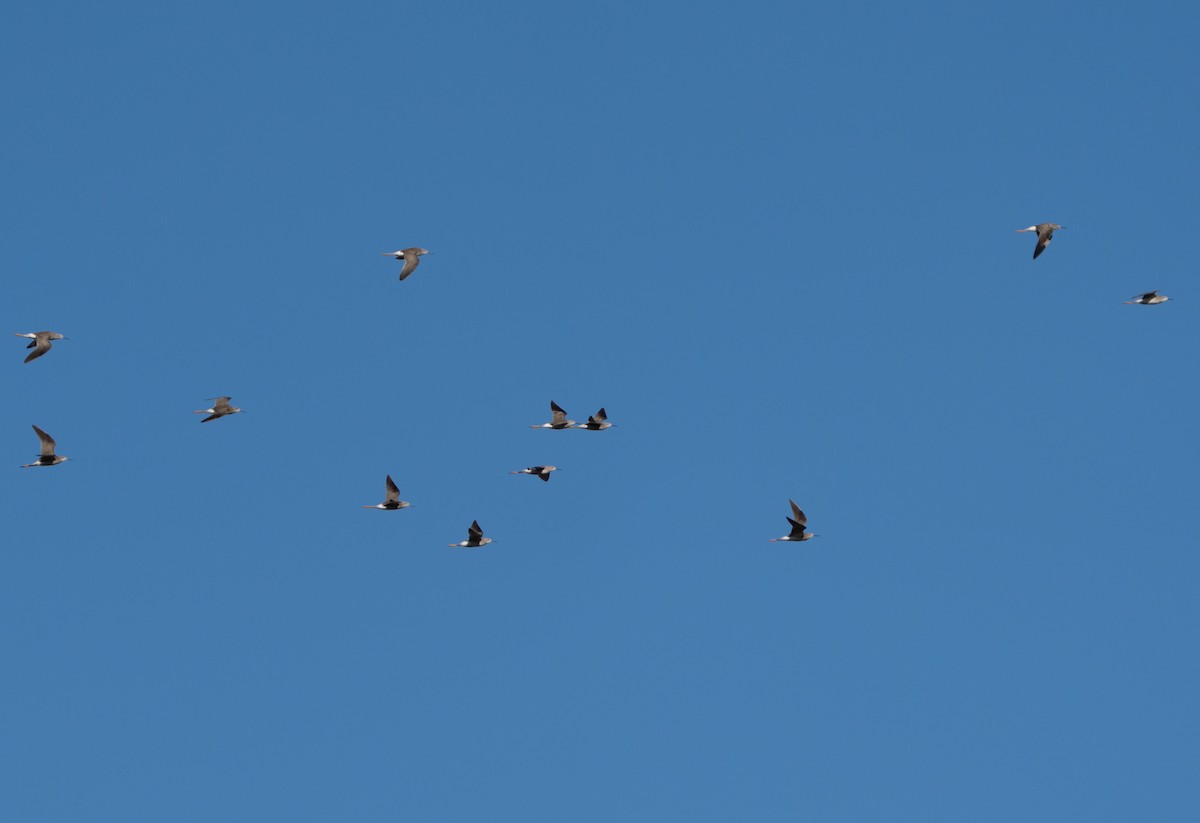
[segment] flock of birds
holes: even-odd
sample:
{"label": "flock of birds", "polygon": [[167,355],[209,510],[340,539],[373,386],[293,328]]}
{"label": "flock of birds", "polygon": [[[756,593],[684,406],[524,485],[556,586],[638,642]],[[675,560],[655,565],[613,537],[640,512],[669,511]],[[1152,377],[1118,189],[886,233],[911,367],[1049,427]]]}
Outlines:
{"label": "flock of birds", "polygon": [[[574,428],[595,431],[602,431],[613,427],[603,406],[582,425],[567,417],[567,412],[556,403],[550,401],[551,420],[530,427],[557,430]],[[40,443],[40,452],[38,460],[20,467],[27,468],[59,465],[70,458],[57,454],[55,439],[36,425],[32,425]],[[791,527],[790,532],[769,542],[802,542],[818,536],[806,530],[808,518],[796,503],[789,499],[791,514],[787,519]],[[14,334],[30,340],[26,348],[33,349],[23,361],[29,363],[50,351],[54,341],[69,339],[53,330]],[[431,253],[426,248],[412,247],[381,254],[404,261],[398,280],[403,281],[418,268],[421,256]],[[1032,259],[1037,259],[1049,245],[1055,232],[1065,227],[1055,223],[1041,223],[1015,231],[1037,233],[1037,240]],[[206,415],[201,422],[205,423],[245,411],[230,404],[231,396],[212,398],[213,407],[193,412]],[[378,504],[362,507],[392,511],[408,508],[411,504],[400,499],[400,490],[389,474],[385,483],[385,500]],[[449,544],[449,547],[477,548],[496,542],[485,535],[475,519],[469,526],[467,540]],[[1169,301],[1169,297],[1155,290],[1137,295],[1124,302],[1128,304],[1156,305]],[[551,473],[560,470],[551,465],[536,465],[509,473],[535,476],[548,483]]]}

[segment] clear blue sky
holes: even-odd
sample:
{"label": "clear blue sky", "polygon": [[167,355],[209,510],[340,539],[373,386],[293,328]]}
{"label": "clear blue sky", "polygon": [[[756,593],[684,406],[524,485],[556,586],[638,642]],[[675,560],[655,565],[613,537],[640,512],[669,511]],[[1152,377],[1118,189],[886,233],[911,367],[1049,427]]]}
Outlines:
{"label": "clear blue sky", "polygon": [[[120,3],[11,5],[0,38],[5,153],[0,438],[4,548],[0,549],[0,779],[6,816],[24,821],[731,821],[1194,821],[1199,557],[1194,526],[1198,417],[1195,249],[1200,13],[1189,3],[605,3]],[[618,428],[603,433],[534,431],[552,398],[580,420],[605,405]],[[403,285],[383,252],[412,244],[434,251]],[[818,541],[780,544],[790,497],[805,509]],[[36,422],[72,461],[53,469],[19,470],[37,453]],[[17,333],[44,329],[71,337],[28,366]],[[204,425],[191,412],[224,393],[248,413]],[[1067,226],[1035,263],[1032,236],[1012,231],[1045,220]],[[498,544],[481,551],[447,549],[476,517]],[[412,509],[372,512],[390,472]],[[507,472],[541,462],[562,467],[549,484]],[[1120,302],[1153,288],[1179,299],[1153,308]]]}

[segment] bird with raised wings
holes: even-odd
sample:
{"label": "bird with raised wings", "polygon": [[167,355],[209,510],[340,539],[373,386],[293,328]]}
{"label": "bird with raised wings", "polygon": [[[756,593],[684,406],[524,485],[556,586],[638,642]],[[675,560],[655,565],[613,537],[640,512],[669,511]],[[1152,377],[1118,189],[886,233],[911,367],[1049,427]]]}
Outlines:
{"label": "bird with raised wings", "polygon": [[477,520],[473,521],[468,530],[468,540],[456,543],[448,544],[449,547],[465,547],[474,548],[483,546],[488,544],[494,542],[491,538],[484,537],[483,532]]}
{"label": "bird with raised wings", "polygon": [[601,407],[597,413],[589,417],[586,423],[580,424],[573,427],[581,429],[598,431],[613,427],[615,424],[608,422],[605,408]]}
{"label": "bird with raised wings", "polygon": [[567,419],[565,411],[553,401],[550,401],[550,407],[552,414],[552,420],[546,423],[530,425],[531,428],[565,429],[571,427],[576,421]]}
{"label": "bird with raised wings", "polygon": [[30,467],[51,466],[57,465],[69,459],[68,457],[56,454],[56,442],[51,436],[34,424],[32,427],[37,435],[41,445],[39,459],[33,463],[22,465],[22,468]]}
{"label": "bird with raised wings", "polygon": [[398,488],[391,477],[387,474],[386,479],[386,496],[384,502],[370,506],[363,506],[363,508],[372,508],[386,510],[397,510],[408,507],[412,504],[408,502],[400,500],[400,493]]}
{"label": "bird with raised wings", "polygon": [[793,500],[788,499],[792,512],[792,516],[787,518],[792,527],[790,534],[777,538],[770,539],[770,542],[804,541],[819,536],[805,530],[807,520],[806,516]]}

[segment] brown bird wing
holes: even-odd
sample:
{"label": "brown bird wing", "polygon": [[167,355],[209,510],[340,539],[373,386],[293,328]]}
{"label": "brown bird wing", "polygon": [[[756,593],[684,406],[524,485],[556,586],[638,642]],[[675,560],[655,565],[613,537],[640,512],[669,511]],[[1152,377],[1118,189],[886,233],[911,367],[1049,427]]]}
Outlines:
{"label": "brown bird wing", "polygon": [[40,454],[43,456],[55,456],[56,442],[52,437],[35,425],[31,426],[41,441],[41,449]]}
{"label": "brown bird wing", "polygon": [[1038,240],[1032,257],[1036,259],[1045,249],[1051,241],[1054,229],[1045,228],[1038,226]]}
{"label": "brown bird wing", "polygon": [[25,358],[24,362],[27,363],[43,355],[50,350],[52,344],[48,337],[40,334],[26,347],[35,349]]}
{"label": "brown bird wing", "polygon": [[807,519],[805,515],[795,502],[789,499],[789,503],[793,513],[793,517],[788,519],[799,523],[802,528],[807,523]]}
{"label": "brown bird wing", "polygon": [[805,530],[805,525],[802,523],[789,517],[788,520],[792,527],[789,537],[794,538],[802,537]]}
{"label": "brown bird wing", "polygon": [[405,264],[402,269],[398,279],[402,281],[415,271],[420,262],[420,258],[414,249],[406,249],[402,251]]}
{"label": "brown bird wing", "polygon": [[552,422],[561,424],[566,420],[566,412],[553,401],[551,401],[550,406],[552,413]]}
{"label": "brown bird wing", "polygon": [[399,490],[389,474],[386,478],[386,501],[399,501]]}

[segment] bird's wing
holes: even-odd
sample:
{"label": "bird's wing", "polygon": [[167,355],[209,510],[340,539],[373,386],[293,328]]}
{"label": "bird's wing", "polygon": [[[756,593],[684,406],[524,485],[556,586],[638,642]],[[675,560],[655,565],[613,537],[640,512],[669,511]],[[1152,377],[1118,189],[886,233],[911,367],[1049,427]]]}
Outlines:
{"label": "bird's wing", "polygon": [[797,522],[802,526],[806,525],[807,519],[803,512],[794,501],[790,500],[789,501],[793,514],[793,518],[788,518]]}
{"label": "bird's wing", "polygon": [[1053,233],[1053,229],[1038,227],[1038,241],[1033,256],[1034,260],[1041,254],[1052,240]]}
{"label": "bird's wing", "polygon": [[793,537],[793,538],[802,536],[805,530],[805,524],[789,517],[788,520],[792,527],[789,537]]}
{"label": "bird's wing", "polygon": [[214,413],[202,419],[202,423],[210,422],[210,421],[221,418],[226,415],[219,413]]}
{"label": "bird's wing", "polygon": [[589,418],[589,422],[597,423],[598,424],[606,421],[607,417],[605,409],[601,407],[598,412]]}
{"label": "bird's wing", "polygon": [[46,338],[39,336],[26,347],[35,349],[25,358],[24,362],[27,363],[45,354],[51,347],[50,341]]}
{"label": "bird's wing", "polygon": [[555,423],[562,423],[566,418],[566,412],[553,401],[551,401],[550,406],[552,413],[552,421]]}
{"label": "bird's wing", "polygon": [[220,414],[226,414],[231,412],[231,408],[229,403],[230,397],[226,395],[225,397],[217,398],[213,407],[213,411]]}
{"label": "bird's wing", "polygon": [[405,263],[398,278],[402,281],[405,279],[416,269],[420,262],[419,255],[410,250],[406,250],[402,253]]}
{"label": "bird's wing", "polygon": [[483,532],[476,519],[472,523],[468,530],[468,538],[477,542],[483,537]]}
{"label": "bird's wing", "polygon": [[32,425],[33,428],[41,442],[41,456],[54,456],[56,444],[52,437],[35,425]]}
{"label": "bird's wing", "polygon": [[399,501],[399,490],[389,474],[386,478],[386,501]]}

